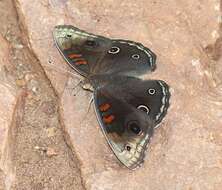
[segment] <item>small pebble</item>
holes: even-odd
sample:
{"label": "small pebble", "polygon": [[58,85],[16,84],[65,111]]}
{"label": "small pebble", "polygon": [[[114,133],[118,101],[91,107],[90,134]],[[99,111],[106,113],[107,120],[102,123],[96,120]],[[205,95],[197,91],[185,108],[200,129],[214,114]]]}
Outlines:
{"label": "small pebble", "polygon": [[51,137],[55,136],[56,128],[54,127],[49,127],[51,128],[46,129],[47,137]]}
{"label": "small pebble", "polygon": [[16,85],[20,87],[22,87],[26,85],[26,81],[23,79],[17,79],[16,81]]}

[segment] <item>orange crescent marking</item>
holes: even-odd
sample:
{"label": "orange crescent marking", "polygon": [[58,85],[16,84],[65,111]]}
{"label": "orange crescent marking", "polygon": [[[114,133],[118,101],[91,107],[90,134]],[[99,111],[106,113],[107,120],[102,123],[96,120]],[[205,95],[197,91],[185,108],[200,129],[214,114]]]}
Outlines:
{"label": "orange crescent marking", "polygon": [[87,61],[78,61],[74,63],[77,65],[86,65],[87,63]]}
{"label": "orange crescent marking", "polygon": [[103,103],[100,107],[99,105],[99,110],[102,112],[106,111],[112,106],[110,104],[106,103],[104,105]]}
{"label": "orange crescent marking", "polygon": [[82,56],[81,54],[74,54],[74,53],[67,56],[71,59],[83,57]]}
{"label": "orange crescent marking", "polygon": [[109,115],[104,117],[103,116],[103,121],[105,124],[109,124],[112,123],[115,118],[115,116],[113,115]]}

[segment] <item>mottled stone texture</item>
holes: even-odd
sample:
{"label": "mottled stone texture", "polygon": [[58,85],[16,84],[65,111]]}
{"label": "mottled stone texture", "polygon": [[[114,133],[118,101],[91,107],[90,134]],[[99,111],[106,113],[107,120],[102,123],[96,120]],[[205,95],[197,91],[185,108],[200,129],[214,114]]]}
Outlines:
{"label": "mottled stone texture", "polygon": [[[30,46],[40,61],[61,99],[61,114],[67,136],[71,141],[71,145],[77,154],[81,164],[82,177],[87,189],[101,190],[122,189],[135,190],[139,189],[156,190],[221,190],[222,184],[222,88],[221,72],[222,64],[219,53],[221,34],[221,17],[219,0],[207,0],[203,1],[197,0],[150,0],[128,1],[124,0],[108,1],[97,0],[93,1],[83,0],[41,0],[37,1],[21,0],[16,0],[17,9],[19,13],[23,28],[27,33]],[[90,102],[91,94],[82,90],[78,87],[74,90],[79,92],[73,97],[69,90],[77,84],[78,80],[74,75],[73,80],[62,72],[61,68],[69,69],[53,44],[52,33],[53,27],[59,24],[70,24],[90,32],[114,38],[123,38],[138,41],[151,48],[157,55],[157,70],[151,75],[147,75],[146,78],[156,78],[164,80],[170,85],[172,94],[169,112],[159,128],[155,132],[150,144],[144,166],[135,171],[130,171],[120,165],[108,147],[98,125],[94,112],[92,108],[87,112]],[[214,52],[217,52],[217,59],[213,59]]]}
{"label": "mottled stone texture", "polygon": [[14,122],[13,120],[14,110],[16,105],[17,99],[17,95],[16,90],[17,89],[12,87],[12,84],[9,79],[6,71],[8,66],[11,64],[9,60],[9,55],[10,47],[6,40],[0,35],[0,90],[0,171],[1,175],[0,180],[0,189],[9,189],[12,181],[14,180],[15,170],[11,159],[12,159],[11,155],[12,145],[12,126]]}

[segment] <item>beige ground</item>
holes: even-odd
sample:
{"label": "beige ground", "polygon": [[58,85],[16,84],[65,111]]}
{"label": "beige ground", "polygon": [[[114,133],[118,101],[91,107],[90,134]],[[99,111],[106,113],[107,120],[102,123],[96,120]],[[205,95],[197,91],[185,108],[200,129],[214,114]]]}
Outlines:
{"label": "beige ground", "polygon": [[[0,166],[4,172],[0,172],[0,184],[2,189],[53,189],[81,189],[83,185],[88,190],[141,190],[221,190],[222,184],[222,68],[222,29],[221,4],[220,0],[137,0],[80,0],[14,0],[18,15],[9,0],[2,0],[0,4],[0,26],[2,37],[0,37],[0,111]],[[123,38],[141,42],[152,49],[157,55],[157,70],[151,75],[146,75],[145,79],[154,78],[165,80],[171,87],[170,110],[161,125],[156,131],[150,143],[144,165],[139,169],[133,172],[121,166],[107,145],[99,127],[94,112],[92,108],[87,112],[91,94],[78,88],[78,94],[73,96],[70,89],[78,83],[79,79],[52,67],[57,68],[69,69],[56,49],[52,39],[52,31],[54,26],[60,24],[70,24],[90,32],[114,38]],[[18,27],[18,19],[21,32]]]}
{"label": "beige ground", "polygon": [[[20,30],[18,17],[14,5],[11,0],[0,1],[0,34],[4,38],[0,38],[1,54],[1,70],[8,60],[7,71],[8,78],[12,77],[12,85],[9,80],[6,83],[15,88],[11,100],[16,101],[16,105],[12,106],[14,110],[13,119],[15,120],[10,123],[11,131],[9,132],[11,136],[7,142],[7,149],[11,150],[11,154],[4,163],[5,172],[0,171],[0,189],[5,190],[9,189],[16,190],[41,190],[45,189],[54,190],[80,190],[84,189],[82,185],[78,162],[75,155],[70,149],[64,139],[58,112],[57,98],[38,61],[29,49],[22,41],[25,37]],[[2,55],[2,51],[6,51],[7,46],[2,47],[6,38],[8,44],[11,48],[8,55]],[[10,97],[8,92],[4,98],[9,102]],[[6,91],[1,91],[1,98],[3,98],[2,94]],[[6,110],[3,106],[0,110]],[[14,82],[18,88],[13,86]],[[1,71],[1,77],[4,72]],[[1,84],[4,83],[1,78]],[[10,158],[12,162],[9,163]]]}

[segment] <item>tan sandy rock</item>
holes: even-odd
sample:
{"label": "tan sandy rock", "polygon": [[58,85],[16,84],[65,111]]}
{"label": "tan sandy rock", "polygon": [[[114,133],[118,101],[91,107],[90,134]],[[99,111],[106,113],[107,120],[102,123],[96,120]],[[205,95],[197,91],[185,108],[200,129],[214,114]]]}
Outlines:
{"label": "tan sandy rock", "polygon": [[[219,0],[208,0],[204,1],[194,0],[165,1],[157,0],[122,1],[118,0],[114,1],[41,0],[32,2],[25,0],[16,0],[16,5],[24,28],[27,33],[30,46],[40,61],[52,83],[61,98],[61,114],[67,136],[71,141],[71,145],[77,154],[81,164],[82,177],[87,189],[99,190],[124,189],[133,190],[137,189],[158,190],[175,189],[188,190],[220,190],[222,185],[222,158],[222,101],[221,74],[215,71],[221,69],[221,61],[212,60],[206,50],[208,46],[214,44],[220,36],[221,14]],[[52,34],[53,27],[59,24],[71,24],[90,32],[114,38],[123,38],[138,41],[151,48],[157,55],[157,70],[151,75],[147,75],[146,79],[153,78],[165,80],[171,86],[171,107],[160,128],[156,130],[149,147],[145,163],[141,168],[135,171],[130,171],[119,164],[106,143],[98,124],[92,107],[87,113],[90,102],[91,94],[77,87],[78,93],[74,97],[72,89],[80,80],[74,75],[72,80],[68,74],[64,74],[61,68],[70,70],[66,65],[53,43]]]}
{"label": "tan sandy rock", "polygon": [[6,40],[0,35],[0,72],[1,74],[0,79],[1,77],[0,84],[0,169],[4,174],[4,180],[1,180],[2,185],[4,184],[5,189],[9,189],[12,184],[12,182],[14,179],[15,173],[15,169],[12,162],[12,148],[13,128],[12,130],[15,121],[13,120],[14,118],[14,112],[17,102],[17,97],[18,99],[17,92],[17,91],[14,85],[14,88],[13,86],[7,75],[7,73],[6,68],[10,65],[9,56],[10,47]]}

